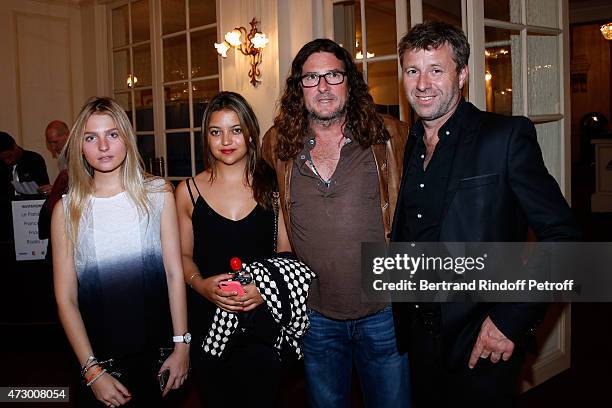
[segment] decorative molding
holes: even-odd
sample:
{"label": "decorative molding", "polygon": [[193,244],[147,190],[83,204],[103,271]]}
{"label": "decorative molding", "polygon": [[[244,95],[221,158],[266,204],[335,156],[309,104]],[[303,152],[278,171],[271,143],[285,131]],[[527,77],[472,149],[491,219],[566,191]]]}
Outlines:
{"label": "decorative molding", "polygon": [[17,134],[12,136],[17,140],[18,144],[23,145],[22,113],[21,86],[19,63],[19,47],[17,23],[19,14],[23,14],[13,11],[12,19],[12,23],[14,43],[14,70],[16,107],[15,105],[17,119],[16,123],[17,127]]}
{"label": "decorative molding", "polygon": [[72,8],[78,9],[83,6],[94,5],[102,5],[110,3],[117,0],[29,0],[29,1],[46,4],[46,5],[57,6],[71,7]]}
{"label": "decorative molding", "polygon": [[[53,119],[56,114],[61,113],[61,119],[66,120],[72,119],[74,96],[75,89],[72,61],[74,57],[72,36],[74,28],[70,17],[61,17],[33,12],[13,11],[13,26],[15,41],[15,58],[16,106],[17,124],[22,145],[27,148],[39,151],[47,160],[51,160],[46,151],[39,127],[44,126],[40,121]],[[45,110],[46,97],[41,101],[38,92],[54,88],[54,92],[49,97],[52,104]],[[39,52],[35,47],[44,48],[47,44],[52,49],[48,51],[53,52],[58,49],[62,49],[61,55],[42,53],[38,62]],[[46,30],[31,32],[32,27],[45,27],[54,33],[52,38],[46,38],[41,35]],[[42,82],[45,75],[59,79],[58,84],[50,84]],[[55,66],[63,65],[64,71],[53,71],[53,67],[44,65],[52,59]],[[62,105],[52,105],[61,99]],[[44,76],[38,78],[38,72]]]}
{"label": "decorative molding", "polygon": [[34,2],[43,3],[47,5],[58,6],[73,7],[71,8],[79,9],[82,3],[93,1],[96,1],[94,0],[28,0]]}
{"label": "decorative molding", "polygon": [[110,46],[108,28],[108,18],[109,12],[107,12],[106,7],[99,4],[94,4],[94,10],[95,26],[94,24],[96,42],[97,46],[96,51],[96,59],[97,63],[96,76],[97,95],[112,95],[112,88],[110,76],[107,74],[111,71],[107,68],[110,66],[109,55]]}
{"label": "decorative molding", "polygon": [[[564,306],[560,314],[557,318],[555,326],[550,330],[556,334],[553,340],[552,348],[545,350],[541,350],[536,360],[531,356],[525,364],[531,367],[523,373],[520,388],[522,393],[546,381],[556,375],[570,368],[571,364],[571,303]],[[550,332],[547,340],[550,341]]]}

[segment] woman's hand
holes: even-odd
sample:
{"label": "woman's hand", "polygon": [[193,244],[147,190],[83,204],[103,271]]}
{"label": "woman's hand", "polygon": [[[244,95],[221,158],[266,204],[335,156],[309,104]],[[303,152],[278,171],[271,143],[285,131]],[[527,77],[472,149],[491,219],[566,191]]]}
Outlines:
{"label": "woman's hand", "polygon": [[171,389],[177,389],[182,386],[187,377],[189,369],[189,345],[184,343],[177,343],[173,352],[164,362],[161,367],[158,374],[159,376],[164,370],[169,370],[169,375],[168,380],[162,394],[164,398]]}
{"label": "woman's hand", "polygon": [[243,286],[245,292],[244,296],[236,297],[234,299],[242,303],[243,309],[244,312],[252,310],[264,302],[256,286],[252,283],[247,285]]}
{"label": "woman's hand", "polygon": [[108,407],[118,407],[125,404],[131,400],[131,395],[125,386],[107,372],[105,373],[92,384],[91,388],[96,398]]}
{"label": "woman's hand", "polygon": [[237,291],[224,291],[219,288],[219,283],[232,278],[234,274],[220,274],[204,279],[193,280],[193,287],[207,299],[222,309],[226,311],[234,313],[243,311],[242,302],[237,300]]}

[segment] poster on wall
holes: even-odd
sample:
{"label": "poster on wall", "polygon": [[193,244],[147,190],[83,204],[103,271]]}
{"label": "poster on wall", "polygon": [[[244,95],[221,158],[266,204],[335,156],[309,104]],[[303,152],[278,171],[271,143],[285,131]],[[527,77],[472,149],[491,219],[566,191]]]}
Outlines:
{"label": "poster on wall", "polygon": [[38,219],[41,208],[45,200],[41,199],[37,200],[31,200],[13,201],[12,206],[13,224],[15,247],[16,261],[30,260],[40,260],[45,259],[48,240],[40,240],[38,236]]}

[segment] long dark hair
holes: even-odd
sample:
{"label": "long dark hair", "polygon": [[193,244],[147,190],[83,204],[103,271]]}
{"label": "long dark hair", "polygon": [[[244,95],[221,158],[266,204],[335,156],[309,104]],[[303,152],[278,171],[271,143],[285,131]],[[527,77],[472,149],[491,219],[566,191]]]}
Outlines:
{"label": "long dark hair", "polygon": [[345,127],[362,147],[368,147],[374,144],[381,143],[389,139],[389,135],[384,126],[383,120],[376,112],[375,104],[361,73],[357,68],[350,54],[343,48],[332,40],[326,39],[315,39],[302,47],[292,62],[291,72],[286,81],[285,89],[280,101],[279,109],[274,124],[278,133],[277,154],[281,160],[288,160],[296,157],[303,147],[303,136],[308,133],[309,121],[308,112],[305,106],[302,87],[300,81],[303,65],[310,56],[317,52],[326,52],[332,54],[343,63],[348,87],[347,111]]}
{"label": "long dark hair", "polygon": [[256,116],[252,108],[242,95],[234,92],[225,91],[219,93],[212,98],[207,105],[203,115],[201,132],[204,170],[210,170],[211,175],[210,182],[215,179],[215,159],[209,147],[207,134],[209,122],[213,113],[224,110],[232,110],[238,117],[247,149],[247,163],[245,167],[245,178],[253,190],[254,199],[265,208],[270,208],[272,201],[272,194],[276,189],[276,178],[272,169],[268,170],[267,165],[260,157],[260,127]]}

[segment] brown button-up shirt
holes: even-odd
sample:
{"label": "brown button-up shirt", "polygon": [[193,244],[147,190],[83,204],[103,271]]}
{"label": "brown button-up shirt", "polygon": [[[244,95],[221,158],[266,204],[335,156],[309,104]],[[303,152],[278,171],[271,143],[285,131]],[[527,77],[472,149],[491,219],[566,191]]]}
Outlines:
{"label": "brown button-up shirt", "polygon": [[324,182],[313,170],[313,166],[309,165],[310,151],[314,146],[314,138],[308,137],[305,146],[294,162],[291,180],[291,207],[290,214],[293,248],[298,258],[310,266],[317,275],[310,288],[308,306],[326,316],[336,319],[356,319],[379,311],[385,305],[378,303],[364,303],[361,298],[361,242],[380,242],[385,240],[381,212],[379,207],[380,197],[377,169],[372,150],[363,148],[355,142],[349,142],[342,147],[338,164],[330,180]]}
{"label": "brown button-up shirt", "polygon": [[[384,123],[390,135],[390,139],[386,143],[374,145],[369,149],[372,153],[374,158],[378,177],[379,197],[379,206],[386,239],[390,237],[391,225],[398,194],[402,171],[404,148],[408,132],[408,125],[389,116],[383,115]],[[277,158],[276,147],[279,130],[273,127],[265,133],[262,145],[262,156],[276,171],[279,187],[281,208],[290,241],[295,251],[293,239],[294,232],[292,228],[293,223],[291,217],[293,203],[292,198],[294,193],[291,188],[294,163],[299,157],[284,161]]]}

